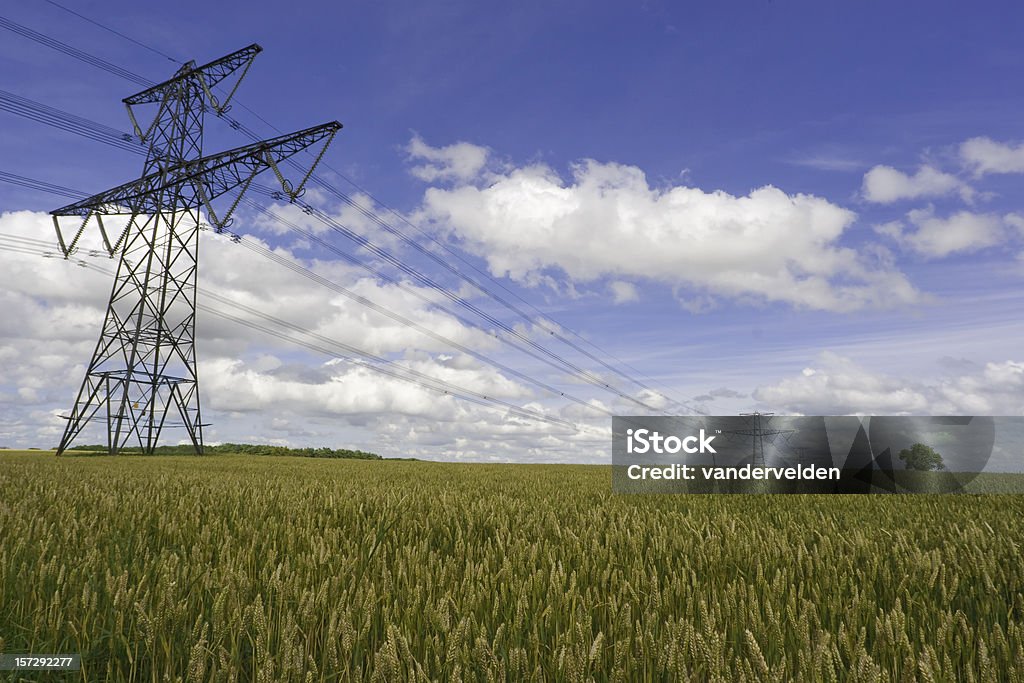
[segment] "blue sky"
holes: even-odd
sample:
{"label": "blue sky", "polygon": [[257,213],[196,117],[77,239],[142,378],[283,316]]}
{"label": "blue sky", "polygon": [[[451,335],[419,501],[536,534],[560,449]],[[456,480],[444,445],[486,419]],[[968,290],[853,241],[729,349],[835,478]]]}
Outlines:
{"label": "blue sky", "polygon": [[[1021,413],[1024,409],[1024,360],[1019,353],[1024,209],[1017,192],[1024,168],[1018,82],[1024,59],[1017,30],[1023,11],[1013,4],[744,2],[730,3],[347,3],[300,10],[271,3],[185,3],[170,5],[81,1],[74,10],[174,57],[204,62],[255,41],[264,46],[237,97],[283,131],[337,119],[346,124],[326,160],[346,178],[326,172],[340,189],[359,196],[350,179],[559,321],[658,382],[671,395],[717,415],[752,409],[805,413]],[[508,376],[401,333],[389,338],[378,320],[360,318],[330,298],[283,282],[272,303],[312,327],[434,372],[468,372],[463,381],[504,387],[509,400],[589,423],[580,435],[550,434],[462,408],[432,414],[425,398],[394,393],[360,403],[365,378],[341,376],[321,358],[221,328],[200,318],[200,369],[215,422],[211,439],[343,445],[440,459],[606,460],[606,416],[575,414],[552,398],[515,386]],[[98,276],[67,291],[67,265],[3,254],[9,315],[38,316],[39,325],[6,326],[0,399],[8,403],[0,445],[51,445],[55,412],[65,412],[98,328],[106,286]],[[0,35],[1,89],[127,130],[121,99],[140,88],[5,30]],[[135,177],[139,158],[0,111],[0,170],[94,192]],[[517,369],[566,387],[614,412],[630,412],[622,402],[498,346],[437,310],[417,304],[248,215],[241,231],[467,342]],[[155,80],[169,77],[176,64],[48,3],[6,7],[1,15]],[[48,235],[43,214],[64,200],[0,182],[0,232]],[[223,250],[228,262],[208,275],[212,284],[233,282],[240,297],[261,289],[233,270],[230,248],[210,242],[205,267]],[[247,142],[213,121],[208,151]],[[237,105],[231,114],[267,137],[274,132]],[[47,340],[45,329],[70,318],[66,343]],[[396,252],[456,288],[428,263],[396,245]],[[310,200],[358,224],[326,195]],[[24,273],[33,273],[53,286],[25,285]],[[581,364],[588,360],[561,347],[557,352]],[[390,245],[371,225],[363,233]],[[361,197],[380,216],[385,209]]]}

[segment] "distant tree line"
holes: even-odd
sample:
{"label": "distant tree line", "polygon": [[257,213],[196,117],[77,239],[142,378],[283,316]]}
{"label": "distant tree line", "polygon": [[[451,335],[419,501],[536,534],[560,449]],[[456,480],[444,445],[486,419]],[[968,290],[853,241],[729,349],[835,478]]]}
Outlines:
{"label": "distant tree line", "polygon": [[[281,446],[254,444],[244,444],[225,443],[213,446],[204,446],[204,454],[240,454],[278,456],[289,456],[323,458],[374,459],[382,459],[378,454],[350,449],[334,449],[326,447],[314,448],[292,448]],[[175,445],[173,446],[157,446],[154,450],[154,455],[189,455],[195,453],[192,445]],[[107,452],[107,447],[102,445],[81,445],[67,449],[77,451],[94,451]],[[121,453],[141,453],[142,449],[138,447],[121,448]]]}

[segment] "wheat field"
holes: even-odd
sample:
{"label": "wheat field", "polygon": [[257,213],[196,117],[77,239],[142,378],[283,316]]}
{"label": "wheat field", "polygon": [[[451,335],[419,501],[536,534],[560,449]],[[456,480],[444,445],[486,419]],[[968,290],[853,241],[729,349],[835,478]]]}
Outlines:
{"label": "wheat field", "polygon": [[180,457],[69,457],[11,452],[0,455],[0,652],[82,653],[81,672],[25,675],[24,680],[149,681],[1007,681],[1024,680],[1024,496],[623,496],[610,493],[610,467],[483,465],[236,456]]}

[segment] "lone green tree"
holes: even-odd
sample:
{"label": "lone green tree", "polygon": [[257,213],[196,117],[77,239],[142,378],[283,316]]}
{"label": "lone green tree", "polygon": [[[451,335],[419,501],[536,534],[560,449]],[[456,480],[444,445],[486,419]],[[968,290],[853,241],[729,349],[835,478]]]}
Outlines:
{"label": "lone green tree", "polygon": [[931,447],[921,443],[915,443],[909,448],[902,449],[897,456],[904,461],[907,468],[920,471],[940,470],[945,468],[943,461],[942,456]]}

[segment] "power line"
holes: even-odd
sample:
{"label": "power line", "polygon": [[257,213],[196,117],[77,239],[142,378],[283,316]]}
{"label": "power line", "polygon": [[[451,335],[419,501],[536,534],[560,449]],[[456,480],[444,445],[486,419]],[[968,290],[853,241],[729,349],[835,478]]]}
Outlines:
{"label": "power line", "polygon": [[[570,422],[521,407],[504,400],[429,375],[336,340],[331,339],[300,326],[292,324],[225,297],[209,292],[205,292],[206,296],[237,309],[292,330],[298,333],[312,338],[318,342],[337,347],[353,355],[357,355],[381,365],[366,363],[350,357],[348,361],[386,375],[407,380],[403,373],[415,378],[417,384],[448,394],[454,392],[461,398],[470,398],[491,403],[530,418],[572,428],[578,431],[578,427]],[[220,316],[244,324],[248,324],[245,320],[220,312]]]}
{"label": "power line", "polygon": [[416,322],[386,306],[379,304],[319,275],[312,271],[250,240],[243,238],[237,241],[242,246],[265,258],[271,260],[305,278],[340,294],[390,319],[463,353],[534,386],[554,396],[561,397],[593,410],[604,413],[610,416],[612,413],[595,406],[591,403],[522,372]]}
{"label": "power line", "polygon": [[[489,298],[500,304],[527,322],[543,329],[550,335],[624,379],[692,412],[704,412],[671,397],[630,376],[564,336],[557,329],[542,323],[545,316],[556,326],[567,331],[601,353],[610,355],[582,336],[552,319],[506,286],[472,264],[456,251],[419,228],[356,184],[325,162],[324,166],[334,172],[430,240],[486,278],[530,307],[543,319],[539,322],[519,308],[421,245],[404,233],[383,220],[374,212],[367,209],[351,197],[323,179],[319,174],[313,174],[311,179],[316,183],[384,230],[468,284]],[[227,116],[222,116],[235,128],[254,140],[257,136],[255,132]],[[278,129],[244,105],[238,104],[275,130]],[[645,409],[659,411],[646,404],[641,404]],[[296,162],[291,159],[289,163],[294,166]]]}
{"label": "power line", "polygon": [[104,24],[90,18],[53,0],[46,0],[44,1],[89,23],[99,27],[132,43],[147,50],[165,58],[177,64],[181,64],[182,62],[163,52],[131,37]]}
{"label": "power line", "polygon": [[[242,310],[251,315],[314,339],[314,342],[303,341],[258,323],[235,316],[207,305],[197,304],[198,307],[217,316],[289,342],[391,377],[416,384],[427,389],[484,406],[499,406],[521,417],[572,428],[577,432],[583,430],[579,424],[530,409],[509,402],[397,364],[393,361],[319,334],[307,328],[270,315],[234,300],[203,289],[198,289],[204,296],[220,302],[235,310]],[[48,250],[49,244],[43,241],[0,232],[0,250],[29,255],[53,257],[54,253]],[[595,412],[611,415],[609,411],[552,388],[552,392],[574,401]],[[109,275],[111,271],[79,259],[76,265]],[[370,362],[339,355],[324,346],[324,344],[342,349],[350,354],[362,356]],[[257,253],[270,251],[244,239],[239,243],[251,248],[256,247]],[[106,253],[95,250],[88,252],[91,257],[108,257]],[[512,369],[512,374],[523,375]],[[533,381],[524,375],[525,380]],[[373,362],[387,366],[381,367]]]}
{"label": "power line", "polygon": [[6,91],[0,89],[0,111],[4,111],[102,143],[134,154],[145,155],[147,150],[139,143],[133,142],[132,136],[125,132]]}
{"label": "power line", "polygon": [[25,187],[73,199],[86,198],[86,194],[73,189],[26,177],[3,171],[0,171],[0,181]]}
{"label": "power line", "polygon": [[[541,311],[533,304],[489,274],[479,268],[457,251],[413,223],[325,161],[321,161],[322,165],[333,172],[397,218],[452,256],[495,285],[533,310],[541,319],[534,319],[516,306],[496,295],[478,282],[427,250],[403,233],[384,221],[374,212],[369,210],[317,174],[312,175],[312,180],[323,188],[360,212],[366,217],[416,250],[432,259],[442,267],[452,272],[482,293],[498,302],[528,322],[542,328],[560,341],[628,381],[688,410],[699,413],[703,412],[632,377],[563,336],[558,330],[564,330],[588,346],[622,364],[635,372],[639,371],[596,345],[585,337],[568,328]],[[258,137],[256,133],[231,117],[221,116],[235,129],[254,139]],[[273,130],[279,129],[243,103],[237,102],[240,106]],[[545,324],[544,319],[550,321],[555,327]]]}
{"label": "power line", "polygon": [[[440,266],[528,322],[544,329],[550,335],[624,379],[652,393],[694,412],[702,412],[655,389],[628,374],[567,338],[557,330],[543,323],[543,318],[551,319],[520,296],[478,268],[448,246],[419,228],[338,171],[325,164],[330,169],[415,230],[489,280],[527,305],[542,317],[541,322],[530,316],[517,306],[424,247],[404,233],[389,224],[319,176],[314,173],[313,180],[326,190],[359,211],[376,224]],[[152,83],[138,75],[32,30],[0,17],[0,25],[62,52],[127,79],[146,84]],[[591,383],[608,389],[614,393],[651,411],[663,412],[623,391],[613,387],[611,383],[557,355],[503,323],[476,308],[475,312],[543,353],[556,359]],[[152,49],[112,29],[70,10],[55,2],[50,3],[151,50]],[[252,137],[256,135],[243,125],[219,112],[219,116],[226,119],[233,127]],[[551,320],[558,326],[600,352],[609,355],[583,336]],[[431,281],[430,286],[450,297],[451,291]],[[240,105],[273,129],[279,130],[251,109]],[[173,61],[177,61],[165,54],[155,51]],[[362,246],[373,251],[368,242]]]}
{"label": "power line", "polygon": [[[512,337],[532,348],[532,352],[505,337],[498,338],[520,351],[557,369],[569,372],[589,384],[609,391],[649,411],[662,412],[646,403],[617,389],[597,376],[544,347],[517,330],[496,318],[391,254],[368,239],[355,233],[335,219],[309,205],[303,205],[306,211],[333,229],[412,277],[499,328]],[[25,115],[35,120],[93,139],[144,154],[141,148],[126,142],[127,134],[97,123],[0,90],[0,109],[8,101],[15,102],[28,111]],[[400,282],[348,255],[302,230],[304,235],[350,261],[422,298],[421,294],[404,286]],[[596,409],[592,404],[561,391],[555,392],[583,405]],[[276,194],[259,185],[254,185],[251,189],[271,197]],[[475,324],[461,316],[456,316],[461,322],[475,328]],[[261,208],[247,199],[245,203]],[[437,304],[424,298],[429,305]],[[298,227],[291,223],[293,230]],[[537,384],[539,379],[531,382]],[[552,391],[557,391],[546,385]]]}
{"label": "power line", "polygon": [[[681,405],[682,403],[668,397],[644,383],[630,376],[563,335],[556,328],[544,324],[476,279],[466,274],[449,262],[424,247],[404,233],[381,219],[376,213],[368,210],[346,194],[326,182],[319,175],[314,175],[313,180],[319,185],[361,213],[380,227],[474,288],[489,298],[495,301],[527,322],[543,329],[551,336],[620,377],[640,387]],[[524,302],[526,301],[507,287],[469,262],[454,250],[424,231],[416,228],[420,234],[427,236],[433,243],[440,246],[502,289]],[[546,317],[534,305],[525,302],[540,315]],[[403,218],[403,222],[415,227],[411,222]],[[586,339],[574,332],[572,333],[581,339]],[[568,329],[561,325],[555,323],[559,328]],[[376,203],[380,202],[367,193]]]}
{"label": "power line", "polygon": [[376,256],[458,305],[473,313],[554,362],[557,369],[569,372],[583,381],[608,391],[649,411],[662,412],[658,409],[624,392],[585,369],[538,343],[510,325],[496,318],[462,296],[438,283],[434,279],[411,266],[365,237],[356,233],[326,213],[306,203],[299,203],[305,212]]}
{"label": "power line", "polygon": [[[291,262],[272,251],[261,247],[248,240],[239,240],[249,249],[296,272],[313,281],[345,295],[361,304],[449,346],[552,394],[566,399],[592,410],[610,415],[612,413],[570,393],[556,388],[546,383],[433,331],[387,308],[358,295],[340,285],[319,276],[308,269]],[[348,255],[293,223],[247,199],[248,204],[308,239],[314,241],[355,265],[366,268],[375,275],[415,295],[432,307],[437,304],[404,284]],[[17,176],[0,172],[0,180],[37,189],[71,196],[75,198],[84,197],[85,193],[53,185],[22,176]],[[529,355],[536,360],[551,364],[549,360],[507,339],[500,338],[513,348]],[[478,328],[471,321],[450,311],[443,309],[464,324],[473,328]],[[564,369],[554,364],[555,369]]]}
{"label": "power line", "polygon": [[[587,383],[609,391],[650,411],[662,412],[650,405],[617,389],[599,377],[544,347],[509,325],[485,312],[478,307],[364,237],[354,232],[331,216],[305,203],[303,209],[333,229],[430,288],[436,290],[455,303],[476,314],[535,351],[530,351],[504,337],[498,337],[519,350],[560,370],[567,370]],[[142,147],[126,142],[127,134],[89,120],[0,90],[0,110],[9,102],[28,118],[124,149],[144,154]],[[302,231],[304,235],[347,259],[351,258],[322,240]],[[401,284],[378,270],[371,268],[353,258],[352,260],[378,276],[383,277],[396,284]],[[260,185],[254,185],[251,189],[271,197],[277,194]],[[570,399],[585,405],[592,405],[569,395]],[[477,326],[459,315],[461,321],[473,327]],[[536,354],[543,354],[547,358],[542,358]],[[432,306],[437,303],[428,301]]]}
{"label": "power line", "polygon": [[[387,307],[355,293],[334,281],[327,279],[308,269],[253,241],[236,235],[234,241],[244,247],[318,284],[343,295],[368,308],[448,346],[466,354],[555,396],[561,397],[593,410],[611,416],[611,412],[596,406],[592,403],[544,382],[426,327]],[[337,254],[350,263],[363,268],[387,282],[417,297],[432,307],[436,307],[471,329],[480,329],[473,322],[446,308],[437,306],[435,302],[403,283],[350,256],[286,219],[252,201],[246,203],[305,238]],[[498,337],[512,348],[542,362],[549,362],[545,358],[507,339]]]}
{"label": "power line", "polygon": [[[543,328],[550,334],[580,353],[600,364],[608,370],[633,383],[689,410],[696,409],[653,388],[622,371],[561,335],[559,330],[565,330],[589,346],[636,371],[632,368],[571,329],[554,320],[520,295],[477,267],[456,251],[411,222],[405,217],[326,162],[322,162],[324,166],[433,243],[529,307],[538,315],[551,321],[558,329],[538,322],[514,305],[490,291],[475,280],[427,250],[403,233],[391,226],[315,173],[311,178],[323,188],[363,213],[385,230],[394,235],[483,293],[515,313],[528,322]],[[177,63],[181,61],[69,9],[51,0],[46,1]],[[218,117],[227,120],[233,129],[239,130],[254,140],[259,139],[257,134],[223,112],[218,112]],[[236,101],[241,107],[272,129],[280,133],[280,129],[243,103]],[[295,160],[288,160],[291,165],[296,166]],[[144,77],[132,75],[140,80]]]}
{"label": "power line", "polygon": [[63,42],[24,26],[4,17],[0,16],[0,26],[12,32],[98,68],[143,86],[152,85],[152,81],[130,71],[105,60],[73,47]]}
{"label": "power line", "polygon": [[[232,310],[241,310],[251,315],[312,339],[308,341],[297,339],[272,328],[231,314],[206,304],[198,303],[197,307],[220,318],[245,326],[271,336],[324,354],[374,372],[420,386],[425,389],[487,407],[499,407],[519,416],[581,431],[580,426],[572,422],[511,403],[500,398],[441,379],[322,335],[306,328],[265,313],[231,298],[200,288],[199,293],[227,306]],[[46,257],[52,256],[52,252],[44,251],[47,243],[29,238],[0,234],[0,249],[7,252]],[[93,271],[112,276],[114,271],[78,259],[76,265]],[[335,347],[363,359],[340,355],[328,347]]]}
{"label": "power line", "polygon": [[[609,415],[613,413],[583,399],[524,373],[418,323],[386,306],[382,305],[362,296],[335,282],[321,276],[309,269],[249,239],[239,238],[238,243],[256,254],[268,259],[315,283],[342,295],[402,325],[414,330],[538,388],[554,396],[561,397],[591,410]],[[11,182],[54,193],[71,193],[75,196],[85,196],[81,192],[45,183],[21,176],[14,176],[18,181],[7,178],[14,175],[0,172],[0,181]],[[317,242],[330,249],[334,248],[300,227],[268,210],[263,210],[264,214],[306,238]],[[0,238],[6,238],[37,246],[38,241],[0,233]],[[538,360],[545,360],[520,347],[512,346]],[[471,322],[446,310],[445,312],[458,318],[460,322],[472,326]],[[357,259],[344,255],[349,262],[362,265]],[[391,279],[391,283],[407,289],[401,282]],[[423,298],[426,303],[433,304],[429,299]],[[257,209],[263,208],[252,202]]]}

